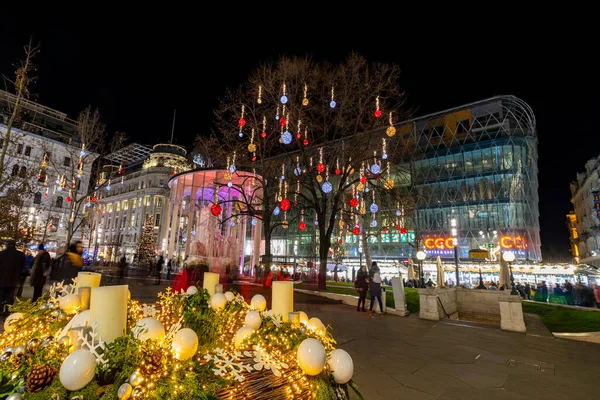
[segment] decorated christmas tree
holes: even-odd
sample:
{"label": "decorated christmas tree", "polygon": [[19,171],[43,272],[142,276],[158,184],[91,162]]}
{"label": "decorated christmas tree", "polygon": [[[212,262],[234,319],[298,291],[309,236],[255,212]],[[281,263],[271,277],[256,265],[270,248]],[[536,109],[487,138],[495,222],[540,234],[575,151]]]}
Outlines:
{"label": "decorated christmas tree", "polygon": [[147,267],[153,263],[155,258],[156,238],[154,230],[154,219],[153,215],[148,215],[145,222],[142,233],[139,240],[137,248],[137,255],[140,268],[141,267]]}

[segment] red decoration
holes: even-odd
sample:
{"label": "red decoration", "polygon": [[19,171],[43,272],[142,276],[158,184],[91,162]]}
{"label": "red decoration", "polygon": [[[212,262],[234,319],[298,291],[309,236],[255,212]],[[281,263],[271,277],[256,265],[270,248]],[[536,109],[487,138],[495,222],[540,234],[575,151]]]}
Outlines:
{"label": "red decoration", "polygon": [[287,211],[290,209],[291,205],[290,201],[287,199],[283,199],[280,203],[280,207],[282,211]]}
{"label": "red decoration", "polygon": [[383,229],[384,233],[388,233],[389,229],[388,227],[384,227]]}
{"label": "red decoration", "polygon": [[395,229],[400,229],[400,227],[397,223],[395,226]]}
{"label": "red decoration", "polygon": [[295,202],[292,204],[296,207],[298,204],[299,203]]}
{"label": "red decoration", "polygon": [[300,139],[302,135],[299,133],[296,134],[297,139]]}
{"label": "red decoration", "polygon": [[379,182],[380,178],[380,176],[379,174],[376,178],[376,180],[378,180]]}
{"label": "red decoration", "polygon": [[267,134],[264,130],[261,134],[262,139],[263,138],[266,138]]}
{"label": "red decoration", "polygon": [[323,163],[319,163],[317,167],[317,169],[319,173],[323,173],[325,170],[325,165]]}
{"label": "red decoration", "polygon": [[281,117],[279,121],[280,122],[280,126],[286,126],[287,121],[286,120],[284,117]]}
{"label": "red decoration", "polygon": [[341,228],[339,232],[340,234],[341,236],[344,232],[343,228],[342,230]]}
{"label": "red decoration", "polygon": [[97,201],[97,197],[96,196],[92,196],[91,200],[92,202],[96,202]]}
{"label": "red decoration", "polygon": [[335,173],[336,175],[340,175],[341,174],[341,170],[338,168],[336,168]]}
{"label": "red decoration", "polygon": [[172,176],[175,176],[176,175],[176,171],[173,171],[172,174]]}
{"label": "red decoration", "polygon": [[47,198],[48,197],[48,193],[44,193],[44,197]]}
{"label": "red decoration", "polygon": [[342,239],[339,239],[338,242],[340,244],[344,243],[343,242]]}
{"label": "red decoration", "polygon": [[355,235],[359,235],[360,233],[360,228],[359,226],[355,226],[352,230],[352,233]]}
{"label": "red decoration", "polygon": [[306,230],[306,226],[307,227],[305,222],[303,221],[301,221],[298,226],[298,228],[301,232],[302,231]]}
{"label": "red decoration", "polygon": [[25,228],[24,230],[23,228],[21,231],[22,234],[25,234],[26,232]]}
{"label": "red decoration", "polygon": [[246,125],[246,120],[244,118],[240,118],[238,122],[239,126],[242,127]]}
{"label": "red decoration", "polygon": [[66,199],[67,202],[71,202],[72,200],[71,196],[67,196]]}
{"label": "red decoration", "polygon": [[351,198],[349,203],[352,208],[354,208],[358,207],[359,203],[358,198],[357,200],[354,196],[353,198]]}
{"label": "red decoration", "polygon": [[53,229],[53,225],[51,223],[48,227],[48,229],[51,229],[49,230]]}
{"label": "red decoration", "polygon": [[360,181],[362,184],[366,184],[367,180],[366,176],[361,176]]}
{"label": "red decoration", "polygon": [[306,138],[303,143],[305,145],[303,146],[308,146],[309,142]]}
{"label": "red decoration", "polygon": [[252,162],[255,162],[256,160],[256,156],[253,156],[252,158]]}
{"label": "red decoration", "polygon": [[403,226],[400,230],[401,235],[402,234],[406,234],[407,233],[407,229],[404,227]]}
{"label": "red decoration", "polygon": [[213,216],[217,216],[221,214],[222,210],[221,206],[218,204],[213,204],[210,210]]}
{"label": "red decoration", "polygon": [[103,212],[99,209],[97,210],[98,214],[102,213]]}
{"label": "red decoration", "polygon": [[374,114],[375,118],[380,118],[382,115],[381,109],[380,111],[379,109],[375,111]]}

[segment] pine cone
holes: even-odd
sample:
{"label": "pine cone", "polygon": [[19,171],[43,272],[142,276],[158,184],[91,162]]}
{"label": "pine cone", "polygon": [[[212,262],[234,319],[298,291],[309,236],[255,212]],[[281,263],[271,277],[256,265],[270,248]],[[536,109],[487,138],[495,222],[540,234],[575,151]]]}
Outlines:
{"label": "pine cone", "polygon": [[48,386],[52,382],[55,377],[57,373],[56,369],[48,365],[36,365],[28,374],[26,379],[26,383],[27,389],[30,393],[35,393],[42,390]]}
{"label": "pine cone", "polygon": [[159,372],[162,366],[162,353],[158,350],[148,350],[144,355],[144,362],[147,373],[154,374]]}

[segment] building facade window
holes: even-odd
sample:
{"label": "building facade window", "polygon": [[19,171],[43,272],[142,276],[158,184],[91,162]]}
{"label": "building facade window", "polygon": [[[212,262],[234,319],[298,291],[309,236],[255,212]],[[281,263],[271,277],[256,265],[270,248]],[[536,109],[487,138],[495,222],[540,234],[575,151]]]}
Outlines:
{"label": "building facade window", "polygon": [[156,214],[155,221],[155,226],[158,227],[160,226],[160,220],[161,214]]}
{"label": "building facade window", "polygon": [[63,166],[71,166],[71,158],[69,157],[64,157]]}
{"label": "building facade window", "polygon": [[15,165],[17,164],[13,165],[11,175],[12,177],[16,177],[19,173],[20,167],[19,169],[19,165]]}
{"label": "building facade window", "polygon": [[30,146],[26,146],[24,155],[26,156],[30,156],[31,154],[32,147]]}
{"label": "building facade window", "polygon": [[55,207],[58,208],[62,208],[63,206],[63,198],[60,196],[58,196],[55,201]]}
{"label": "building facade window", "polygon": [[41,204],[42,195],[41,192],[36,192],[34,196],[34,200],[33,202],[38,205]]}
{"label": "building facade window", "polygon": [[157,207],[162,207],[163,205],[163,199],[162,197],[158,197],[157,200]]}
{"label": "building facade window", "polygon": [[27,171],[25,166],[21,166],[20,169],[19,173],[19,177],[24,178],[26,177]]}
{"label": "building facade window", "polygon": [[23,151],[23,144],[19,143],[18,145],[17,143],[17,154],[21,154]]}
{"label": "building facade window", "polygon": [[46,179],[46,171],[43,169],[42,168],[38,176],[38,182],[44,182]]}

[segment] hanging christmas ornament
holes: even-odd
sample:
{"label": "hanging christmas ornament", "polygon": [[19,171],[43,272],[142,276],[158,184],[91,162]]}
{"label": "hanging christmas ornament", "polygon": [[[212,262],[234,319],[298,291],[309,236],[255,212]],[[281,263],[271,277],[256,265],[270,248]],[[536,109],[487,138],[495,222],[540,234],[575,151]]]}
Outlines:
{"label": "hanging christmas ornament", "polygon": [[289,223],[285,218],[282,222],[282,228],[284,229],[288,229],[289,225]]}
{"label": "hanging christmas ornament", "polygon": [[364,206],[361,206],[360,210],[359,211],[360,214],[363,215],[366,213],[366,210]]}
{"label": "hanging christmas ornament", "polygon": [[376,163],[374,163],[371,167],[370,171],[371,171],[372,174],[377,175],[381,170],[380,166]]}
{"label": "hanging christmas ornament", "polygon": [[322,189],[323,193],[327,193],[325,194],[331,193],[331,192],[333,189],[332,184],[329,182],[327,181],[322,184]]}
{"label": "hanging christmas ornament", "polygon": [[382,113],[380,109],[379,100],[379,96],[377,96],[376,99],[376,109],[374,113],[374,117],[376,118],[380,118],[382,115]]}
{"label": "hanging christmas ornament", "polygon": [[357,190],[360,191],[364,191],[365,189],[365,185],[361,183],[360,182],[357,186]]}
{"label": "hanging christmas ornament", "polygon": [[221,214],[222,210],[221,206],[218,204],[213,204],[210,209],[211,212],[213,216],[218,216]]}
{"label": "hanging christmas ornament", "polygon": [[256,151],[256,146],[254,143],[254,134],[255,132],[254,127],[251,132],[251,140],[249,145],[248,146],[248,152],[250,152],[252,153]]}
{"label": "hanging christmas ornament", "polygon": [[72,198],[70,195],[66,197],[66,201],[69,202],[73,201],[72,200]]}
{"label": "hanging christmas ornament", "polygon": [[316,178],[316,179],[320,184],[323,180],[323,177],[321,175],[317,175]]}
{"label": "hanging christmas ornament", "polygon": [[317,170],[319,173],[323,173],[325,170],[325,165],[323,163],[319,163],[317,166]]}
{"label": "hanging christmas ornament", "polygon": [[331,91],[331,95],[330,108],[335,108],[337,104],[335,100],[334,99],[334,87],[332,87]]}
{"label": "hanging christmas ornament", "polygon": [[396,229],[400,229],[400,225],[399,224],[395,224],[394,228]]}
{"label": "hanging christmas ornament", "polygon": [[360,227],[361,226],[357,225],[353,227],[352,232],[355,235],[359,235],[360,233]]}
{"label": "hanging christmas ornament", "polygon": [[390,190],[393,189],[394,185],[395,185],[394,181],[390,178],[386,178],[383,183],[383,185],[386,190]]}
{"label": "hanging christmas ornament", "polygon": [[283,144],[288,145],[291,143],[293,138],[291,133],[287,130],[287,126],[286,129],[281,135],[281,139]]}
{"label": "hanging christmas ornament", "polygon": [[288,101],[288,98],[286,94],[286,86],[285,81],[282,86],[282,95],[280,98],[280,102],[285,105]]}
{"label": "hanging christmas ornament", "polygon": [[243,104],[242,107],[241,116],[239,120],[238,119],[238,124],[240,128],[240,130],[246,125],[246,121],[244,117],[245,110],[245,106]]}
{"label": "hanging christmas ornament", "polygon": [[392,116],[392,112],[390,112],[389,117],[389,122],[390,126],[386,129],[386,133],[388,137],[393,137],[396,133],[396,129],[393,125]]}
{"label": "hanging christmas ornament", "polygon": [[281,127],[286,126],[288,121],[287,122],[286,118],[282,115],[279,121]]}
{"label": "hanging christmas ornament", "polygon": [[400,209],[397,209],[395,213],[396,215],[396,216],[400,217],[402,215],[402,211],[401,213]]}
{"label": "hanging christmas ornament", "polygon": [[404,227],[403,226],[400,230],[401,235],[402,234],[406,234],[407,233],[407,229]]}
{"label": "hanging christmas ornament", "polygon": [[258,91],[257,102],[258,104],[262,104],[262,86],[259,85],[258,87]]}
{"label": "hanging christmas ornament", "polygon": [[354,208],[358,207],[359,203],[357,198],[353,197],[350,200],[349,205],[350,203],[350,207]]}
{"label": "hanging christmas ornament", "polygon": [[273,211],[273,215],[277,216],[278,215],[280,214],[280,208],[277,206],[276,206]]}
{"label": "hanging christmas ornament", "polygon": [[49,190],[47,187],[46,190],[44,194],[44,196],[46,199],[49,195]]}
{"label": "hanging christmas ornament", "polygon": [[371,227],[377,227],[378,223],[377,224],[377,220],[373,219],[371,223]]}
{"label": "hanging christmas ornament", "polygon": [[300,167],[296,167],[294,170],[294,175],[296,176],[300,176],[302,172],[301,168]]}
{"label": "hanging christmas ornament", "polygon": [[305,138],[303,142],[304,146],[308,146],[309,142],[308,140],[308,136],[307,127],[305,126],[304,136]]}
{"label": "hanging christmas ornament", "polygon": [[106,185],[106,190],[109,191],[111,190],[110,182],[110,178],[108,181],[107,187]]}
{"label": "hanging christmas ornament", "polygon": [[307,97],[307,85],[305,82],[304,87],[303,97],[302,104],[303,106],[307,106],[309,103],[309,101]]}
{"label": "hanging christmas ornament", "polygon": [[298,226],[298,229],[301,231],[305,231],[307,226],[306,227],[306,223],[303,221],[301,221]]}
{"label": "hanging christmas ornament", "polygon": [[281,200],[280,205],[281,210],[286,211],[287,211],[290,209],[291,205],[290,201],[288,199],[284,198],[285,199]]}
{"label": "hanging christmas ornament", "polygon": [[370,210],[373,214],[374,213],[378,212],[378,205],[376,203],[372,203],[370,206]]}
{"label": "hanging christmas ornament", "polygon": [[364,185],[364,183],[365,185],[367,181],[367,177],[363,175],[363,176],[360,177],[360,183]]}
{"label": "hanging christmas ornament", "polygon": [[387,226],[385,227],[383,227],[383,231],[384,233],[388,233],[389,229]]}
{"label": "hanging christmas ornament", "polygon": [[227,184],[228,187],[231,188],[233,186],[232,181],[229,181]]}
{"label": "hanging christmas ornament", "polygon": [[97,201],[97,197],[94,195],[91,197],[91,201],[94,203]]}
{"label": "hanging christmas ornament", "polygon": [[308,146],[309,142],[306,138],[303,142],[304,147],[305,146]]}
{"label": "hanging christmas ornament", "polygon": [[258,221],[257,220],[256,218],[252,218],[251,222],[252,226],[256,226]]}

